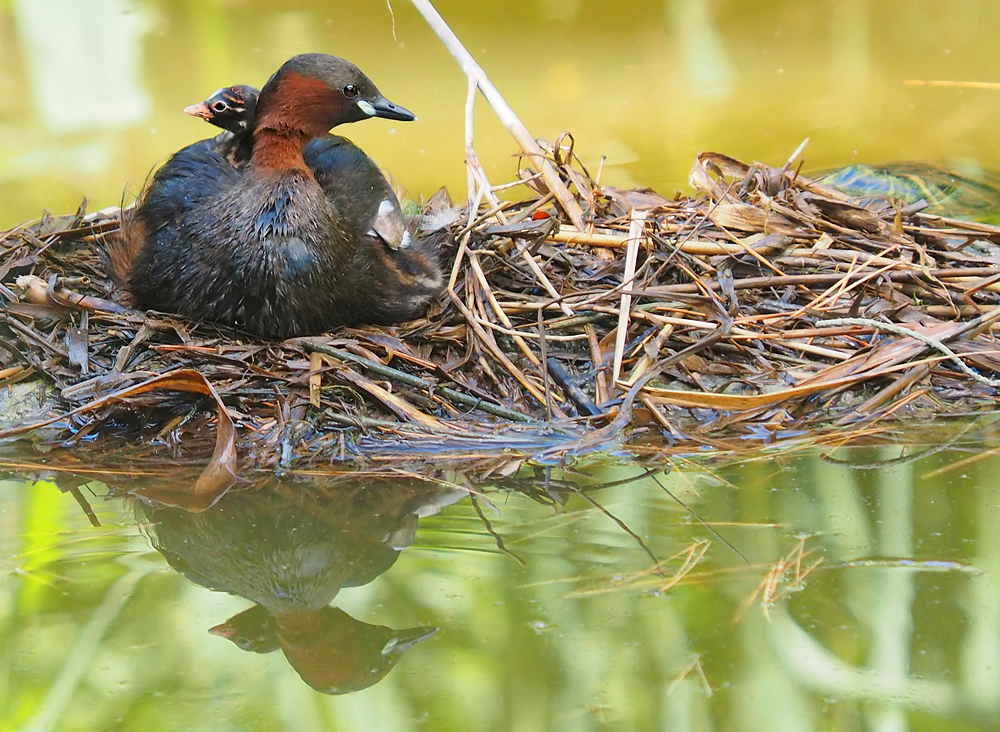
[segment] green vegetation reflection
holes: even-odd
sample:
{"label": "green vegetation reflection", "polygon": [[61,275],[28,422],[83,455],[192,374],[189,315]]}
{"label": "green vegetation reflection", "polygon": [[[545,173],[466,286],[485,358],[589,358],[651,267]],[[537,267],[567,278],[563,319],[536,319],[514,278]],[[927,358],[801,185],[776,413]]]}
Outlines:
{"label": "green vegetation reflection", "polygon": [[[445,467],[428,474],[301,475],[242,487],[203,512],[191,512],[130,492],[122,495],[69,473],[57,473],[53,482],[4,484],[0,637],[7,663],[0,706],[0,729],[436,729],[746,729],[990,729],[1000,721],[1000,703],[991,680],[1000,663],[997,515],[995,429],[987,419],[955,433],[963,439],[945,448],[866,447],[767,451],[735,458],[673,455],[648,466],[594,462],[563,470],[500,463],[491,478]],[[69,494],[74,487],[88,498],[100,527],[94,528]]]}

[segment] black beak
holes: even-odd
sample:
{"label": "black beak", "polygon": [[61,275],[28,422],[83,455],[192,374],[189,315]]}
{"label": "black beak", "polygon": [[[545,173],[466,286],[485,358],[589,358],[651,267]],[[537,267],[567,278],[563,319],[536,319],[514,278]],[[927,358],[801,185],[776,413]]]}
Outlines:
{"label": "black beak", "polygon": [[[411,112],[404,108],[391,102],[383,96],[378,97],[367,101],[367,103],[373,111],[372,116],[393,120],[404,121],[412,121],[416,120],[416,116]],[[364,107],[359,102],[359,106]]]}

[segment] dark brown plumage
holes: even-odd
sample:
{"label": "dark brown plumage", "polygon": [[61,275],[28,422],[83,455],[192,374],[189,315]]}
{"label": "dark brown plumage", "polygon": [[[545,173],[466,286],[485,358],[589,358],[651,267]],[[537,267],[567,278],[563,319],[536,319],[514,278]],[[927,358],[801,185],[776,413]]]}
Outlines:
{"label": "dark brown plumage", "polygon": [[330,127],[375,116],[408,121],[414,115],[386,100],[370,80],[348,61],[320,54],[305,54],[284,64],[261,91],[253,126],[252,153],[244,168],[235,167],[208,139],[180,150],[157,172],[132,215],[123,224],[124,238],[106,257],[138,307],[167,311],[235,326],[261,336],[279,338],[319,333],[344,324],[398,322],[420,316],[443,287],[437,243],[424,238],[394,250],[372,228],[383,202],[385,179],[366,155],[344,139],[326,135]]}
{"label": "dark brown plumage", "polygon": [[[331,201],[353,206],[358,217],[375,216],[370,227],[392,250],[410,245],[410,234],[397,196],[376,163],[351,141],[339,136],[327,135],[309,142],[303,152],[304,159]],[[202,119],[226,131],[215,138],[213,149],[239,168],[248,162],[252,154],[253,138],[252,132],[259,91],[247,85],[235,85],[219,89],[203,102],[185,108],[185,112]]]}

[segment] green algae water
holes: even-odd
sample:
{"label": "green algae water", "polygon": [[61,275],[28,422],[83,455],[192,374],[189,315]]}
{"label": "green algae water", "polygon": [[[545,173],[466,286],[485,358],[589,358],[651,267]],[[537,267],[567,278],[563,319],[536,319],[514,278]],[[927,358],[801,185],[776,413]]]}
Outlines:
{"label": "green algae water", "polygon": [[[675,455],[645,467],[604,459],[557,471],[528,466],[480,479],[470,495],[460,466],[425,480],[412,473],[391,476],[317,471],[240,487],[203,512],[192,512],[109,491],[83,474],[57,473],[4,482],[0,494],[0,638],[4,673],[0,683],[0,729],[7,730],[628,730],[991,730],[1000,725],[1000,586],[998,455],[994,421],[942,428],[952,439],[946,446],[805,447],[750,451],[742,455]],[[72,494],[91,506],[95,527]]]}
{"label": "green algae water", "polygon": [[[852,163],[931,162],[964,170],[998,168],[1000,90],[904,86],[904,80],[999,81],[1000,53],[993,34],[1000,21],[1000,4],[986,0],[929,1],[873,0],[735,2],[722,0],[649,0],[611,5],[580,0],[492,3],[442,1],[436,5],[534,135],[552,140],[569,130],[592,174],[606,155],[602,181],[617,186],[651,186],[668,196],[685,187],[694,156],[705,149],[780,166],[807,136],[806,165],[821,171]],[[319,50],[355,61],[389,97],[418,114],[416,123],[367,122],[339,130],[375,157],[412,193],[430,196],[443,184],[464,196],[464,108],[467,84],[461,71],[407,0],[365,3],[312,0],[7,0],[0,9],[0,230],[48,211],[71,213],[85,196],[98,208],[120,203],[124,191],[134,196],[152,169],[179,147],[212,134],[207,124],[181,112],[222,86],[245,82],[259,87],[282,62],[296,53]],[[495,184],[514,179],[516,145],[481,99],[477,111],[476,150]]]}
{"label": "green algae water", "polygon": [[[878,730],[991,730],[1000,726],[1000,504],[996,430],[987,420],[943,427],[936,442],[905,428],[881,446],[763,449],[749,442],[740,456],[712,453],[595,460],[560,471],[511,463],[492,472],[436,468],[433,475],[301,475],[246,482],[205,512],[190,512],[120,491],[115,479],[8,465],[0,496],[0,732],[28,730]],[[584,162],[609,185],[683,189],[694,155],[706,149],[780,165],[807,136],[807,164],[818,171],[855,163],[930,162],[968,171],[997,169],[999,91],[903,84],[908,80],[1000,81],[999,5],[985,0],[805,3],[678,0],[609,4],[568,0],[436,4],[535,136],[553,138],[568,129]],[[0,9],[0,230],[42,213],[74,211],[84,196],[97,208],[126,201],[169,153],[213,131],[180,110],[232,82],[260,85],[287,57],[306,50],[334,53],[355,61],[394,100],[419,114],[415,124],[372,121],[341,130],[377,158],[413,194],[430,195],[442,185],[463,196],[465,77],[408,3],[226,0],[9,0]],[[495,184],[514,178],[516,145],[481,100],[477,110],[476,149]],[[153,473],[136,481],[154,490],[164,478]]]}

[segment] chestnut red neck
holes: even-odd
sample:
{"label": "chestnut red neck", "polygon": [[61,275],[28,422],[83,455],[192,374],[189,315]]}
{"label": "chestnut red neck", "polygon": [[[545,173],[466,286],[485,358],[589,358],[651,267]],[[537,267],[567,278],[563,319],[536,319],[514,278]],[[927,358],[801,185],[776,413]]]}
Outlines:
{"label": "chestnut red neck", "polygon": [[272,170],[276,171],[301,170],[313,176],[304,160],[303,153],[304,148],[311,138],[293,130],[275,130],[266,128],[257,130],[254,134],[252,154],[249,163],[251,167],[260,170]]}
{"label": "chestnut red neck", "polygon": [[268,169],[283,168],[308,169],[303,160],[302,151],[309,140],[323,135],[341,121],[337,118],[342,114],[340,100],[336,92],[320,79],[291,71],[267,84],[259,99],[253,133],[254,141],[252,163],[255,167]]}
{"label": "chestnut red neck", "polygon": [[326,134],[331,128],[347,120],[341,95],[320,79],[291,71],[274,83],[269,83],[259,98],[256,118],[254,126],[255,131],[270,129],[279,131],[292,130],[303,133],[308,139]]}

